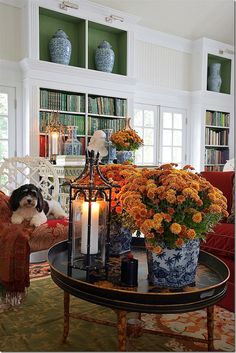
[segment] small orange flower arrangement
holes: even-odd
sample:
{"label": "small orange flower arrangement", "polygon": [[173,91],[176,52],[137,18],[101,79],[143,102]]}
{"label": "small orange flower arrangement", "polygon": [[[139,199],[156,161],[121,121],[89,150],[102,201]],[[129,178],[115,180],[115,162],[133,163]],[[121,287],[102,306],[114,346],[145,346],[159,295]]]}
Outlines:
{"label": "small orange flower arrangement", "polygon": [[143,145],[143,141],[140,137],[136,132],[135,130],[131,129],[123,129],[112,134],[111,136],[111,140],[112,142],[115,146],[117,151],[134,151],[138,149],[139,147]]}
{"label": "small orange flower arrangement", "polygon": [[119,204],[132,222],[133,229],[139,229],[144,235],[147,248],[157,253],[161,253],[164,247],[176,248],[180,248],[189,241],[197,238],[204,239],[205,236],[222,217],[227,216],[227,202],[221,191],[210,184],[206,179],[191,171],[192,167],[187,166],[182,169],[176,169],[174,164],[167,164],[154,169],[136,169],[126,175],[123,185],[118,195]]}

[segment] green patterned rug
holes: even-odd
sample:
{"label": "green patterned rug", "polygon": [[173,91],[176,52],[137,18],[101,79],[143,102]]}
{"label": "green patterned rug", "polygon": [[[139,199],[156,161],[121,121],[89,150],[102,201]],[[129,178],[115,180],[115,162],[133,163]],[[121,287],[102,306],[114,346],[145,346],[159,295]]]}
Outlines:
{"label": "green patterned rug", "polygon": [[[70,319],[70,330],[67,343],[62,344],[61,342],[63,323],[63,293],[52,281],[50,277],[31,282],[27,297],[24,303],[19,307],[5,311],[0,314],[0,351],[21,352],[64,352],[69,351],[86,352],[90,351],[103,352],[112,352],[117,351],[117,343],[116,328],[75,319]],[[192,313],[169,315],[153,315],[143,314],[142,319],[145,323],[145,328],[149,328],[153,329],[157,328],[162,330],[167,325],[168,332],[183,333],[192,337],[198,337],[203,338],[206,336],[205,321],[206,314],[204,310]],[[138,338],[133,338],[129,340],[127,350],[130,351],[157,352],[170,351],[183,352],[192,351],[196,352],[201,351],[206,351],[206,345],[190,341],[146,333]],[[215,340],[214,342],[216,351],[234,351],[234,314],[217,306],[215,312]],[[84,314],[89,314],[96,318],[111,319],[115,321],[116,317],[112,310],[88,303],[77,298],[71,297],[72,309]]]}

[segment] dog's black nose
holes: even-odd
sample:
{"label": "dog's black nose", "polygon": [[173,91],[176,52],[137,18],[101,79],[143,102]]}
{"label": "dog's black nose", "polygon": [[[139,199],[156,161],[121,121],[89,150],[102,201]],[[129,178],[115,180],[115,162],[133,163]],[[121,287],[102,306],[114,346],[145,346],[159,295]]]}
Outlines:
{"label": "dog's black nose", "polygon": [[30,205],[31,201],[29,198],[27,201]]}

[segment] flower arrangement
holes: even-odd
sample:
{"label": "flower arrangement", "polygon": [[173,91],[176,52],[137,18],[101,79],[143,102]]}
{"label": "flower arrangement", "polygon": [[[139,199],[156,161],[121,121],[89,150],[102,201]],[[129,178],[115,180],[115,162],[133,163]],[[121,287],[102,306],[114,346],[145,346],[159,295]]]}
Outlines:
{"label": "flower arrangement", "polygon": [[199,238],[204,239],[205,235],[223,216],[227,216],[227,202],[221,191],[211,185],[207,180],[191,171],[192,167],[187,166],[182,169],[175,169],[176,164],[168,164],[152,170],[144,169],[137,169],[132,171],[132,173],[127,173],[120,191],[117,197],[124,212],[128,215],[133,227],[140,230],[144,235],[147,248],[158,254],[162,253],[163,247],[180,248],[190,240]]}
{"label": "flower arrangement", "polygon": [[131,129],[123,129],[112,134],[111,137],[111,141],[115,146],[118,152],[119,151],[134,151],[138,149],[139,147],[143,145],[143,141],[140,137],[136,132],[135,130]]}
{"label": "flower arrangement", "polygon": [[129,219],[130,217],[126,211],[121,207],[121,202],[119,196],[120,189],[124,186],[126,182],[126,178],[136,171],[137,167],[133,165],[108,164],[110,165],[101,165],[100,170],[106,179],[118,186],[114,187],[112,191],[112,200],[111,204],[112,218],[113,221],[119,222],[130,229],[134,226],[132,221]]}

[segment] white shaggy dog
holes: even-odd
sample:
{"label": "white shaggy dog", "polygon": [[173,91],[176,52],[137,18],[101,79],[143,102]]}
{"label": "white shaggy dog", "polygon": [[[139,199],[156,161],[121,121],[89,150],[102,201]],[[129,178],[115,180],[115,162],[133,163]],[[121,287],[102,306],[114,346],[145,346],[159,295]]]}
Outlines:
{"label": "white shaggy dog", "polygon": [[47,221],[47,216],[51,215],[57,219],[68,217],[64,211],[61,207],[59,203],[53,200],[43,200],[41,192],[35,185],[31,184],[26,184],[13,191],[9,201],[13,211],[11,222],[15,224],[21,224],[25,220],[30,221],[30,224],[36,227],[39,226]]}

